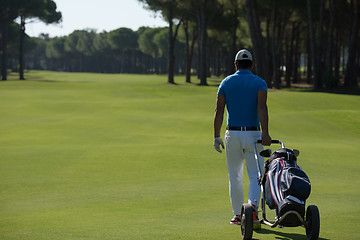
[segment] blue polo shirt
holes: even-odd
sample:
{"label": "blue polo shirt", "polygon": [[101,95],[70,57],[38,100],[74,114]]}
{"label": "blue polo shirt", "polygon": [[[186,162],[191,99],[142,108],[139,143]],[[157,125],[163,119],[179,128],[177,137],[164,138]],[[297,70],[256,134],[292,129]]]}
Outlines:
{"label": "blue polo shirt", "polygon": [[227,112],[227,125],[233,127],[256,127],[260,126],[257,110],[257,92],[261,90],[267,91],[267,85],[265,81],[261,78],[253,74],[250,70],[244,69],[240,69],[235,73],[225,78],[221,83],[218,90],[218,95],[224,95],[225,97]]}

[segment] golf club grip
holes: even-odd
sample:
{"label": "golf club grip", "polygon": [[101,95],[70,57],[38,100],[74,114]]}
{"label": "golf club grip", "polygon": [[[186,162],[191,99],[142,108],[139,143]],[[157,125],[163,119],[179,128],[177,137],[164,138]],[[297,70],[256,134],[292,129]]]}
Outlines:
{"label": "golf club grip", "polygon": [[[271,143],[275,143],[280,144],[280,141],[278,140],[271,140]],[[262,143],[262,140],[257,140],[257,143]]]}

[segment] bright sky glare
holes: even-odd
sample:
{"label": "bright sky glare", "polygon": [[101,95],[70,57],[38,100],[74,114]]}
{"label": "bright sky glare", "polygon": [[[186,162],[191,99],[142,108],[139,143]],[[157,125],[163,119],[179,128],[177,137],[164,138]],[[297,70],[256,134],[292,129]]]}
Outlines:
{"label": "bright sky glare", "polygon": [[58,11],[61,11],[62,15],[62,22],[58,24],[51,24],[47,25],[37,20],[27,21],[26,28],[26,33],[32,37],[36,37],[43,33],[48,33],[51,37],[68,35],[75,30],[81,30],[89,28],[94,29],[98,32],[114,30],[121,27],[126,27],[136,31],[140,26],[157,27],[167,26],[160,13],[157,14],[150,10],[144,9],[143,4],[136,0],[53,0],[56,2]]}

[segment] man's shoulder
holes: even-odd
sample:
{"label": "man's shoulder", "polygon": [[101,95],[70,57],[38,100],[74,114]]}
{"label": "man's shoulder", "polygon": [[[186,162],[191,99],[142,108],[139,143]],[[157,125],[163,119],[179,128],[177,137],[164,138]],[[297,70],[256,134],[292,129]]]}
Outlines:
{"label": "man's shoulder", "polygon": [[259,81],[266,81],[264,79],[257,75],[251,72],[251,75],[250,76],[254,79],[258,80]]}
{"label": "man's shoulder", "polygon": [[250,82],[255,82],[258,84],[266,84],[266,81],[259,76],[253,73],[249,70],[247,71],[238,71],[234,73],[229,75],[221,81],[221,85],[230,84],[237,82],[240,80],[247,82],[247,80]]}
{"label": "man's shoulder", "polygon": [[234,81],[238,79],[243,77],[244,76],[240,76],[237,71],[236,73],[235,71],[235,73],[229,75],[222,81],[225,82],[229,82]]}
{"label": "man's shoulder", "polygon": [[260,77],[256,75],[254,75],[257,82],[257,87],[258,85],[259,90],[267,90],[267,84],[265,80]]}
{"label": "man's shoulder", "polygon": [[232,80],[235,76],[235,74],[230,74],[232,75],[229,75],[226,77],[221,81],[220,86],[222,86],[226,84],[231,81],[231,78]]}
{"label": "man's shoulder", "polygon": [[238,74],[234,73],[229,75],[223,80],[227,80],[227,81],[231,79],[236,77],[237,75]]}

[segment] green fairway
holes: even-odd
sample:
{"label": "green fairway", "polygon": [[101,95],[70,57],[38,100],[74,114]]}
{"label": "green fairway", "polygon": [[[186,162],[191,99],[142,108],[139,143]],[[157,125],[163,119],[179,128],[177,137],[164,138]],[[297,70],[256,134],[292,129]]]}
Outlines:
{"label": "green fairway", "polygon": [[[0,239],[31,239],[35,240],[72,239],[228,239],[241,239],[240,227],[228,224],[232,214],[228,192],[228,182],[225,155],[215,151],[213,147],[213,119],[217,86],[202,87],[195,84],[182,84],[185,80],[183,76],[175,78],[179,85],[165,84],[167,76],[75,73],[63,73],[35,71],[26,74],[28,81],[15,80],[17,76],[10,76],[10,81],[0,81]],[[298,163],[308,175],[312,184],[312,191],[307,203],[319,206],[321,220],[320,239],[359,239],[360,203],[359,179],[360,163],[357,154],[360,148],[360,96],[309,92],[269,91],[268,99],[271,138],[283,140],[287,147],[299,149],[300,154]],[[262,230],[254,233],[254,239],[306,239],[305,228],[272,228],[264,226]]]}

